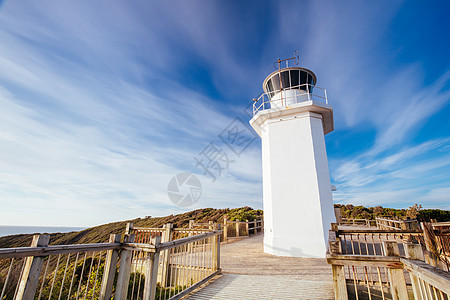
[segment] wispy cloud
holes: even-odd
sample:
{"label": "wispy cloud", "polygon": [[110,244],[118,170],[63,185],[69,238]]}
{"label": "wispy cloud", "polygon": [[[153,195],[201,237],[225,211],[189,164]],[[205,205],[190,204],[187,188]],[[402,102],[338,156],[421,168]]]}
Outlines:
{"label": "wispy cloud", "polygon": [[[450,73],[438,74],[434,77],[434,82],[425,82],[423,61],[416,61],[401,64],[397,63],[399,56],[394,44],[386,44],[386,40],[389,36],[393,20],[405,9],[402,2],[343,6],[338,4],[332,4],[325,6],[319,2],[314,2],[307,6],[306,22],[302,19],[295,20],[294,15],[285,25],[283,38],[287,40],[296,34],[299,27],[306,35],[304,59],[319,77],[319,85],[327,87],[330,103],[334,106],[336,132],[331,134],[339,135],[341,130],[374,130],[376,134],[370,145],[360,145],[365,151],[357,151],[346,155],[329,153],[331,164],[331,175],[338,188],[335,198],[336,202],[359,203],[368,205],[383,204],[389,206],[403,207],[412,203],[424,201],[425,206],[432,203],[426,196],[435,190],[442,191],[449,181],[447,148],[450,136],[422,140],[418,143],[415,139],[418,132],[429,119],[450,103]],[[284,15],[285,9],[280,9],[280,15]],[[356,139],[351,143],[362,143]]]}
{"label": "wispy cloud", "polygon": [[[119,30],[115,19],[100,20],[79,6],[66,3],[57,5],[52,13],[32,4],[24,9],[14,8],[2,19],[0,77],[4,83],[0,95],[2,109],[0,122],[2,153],[1,171],[2,201],[10,203],[2,212],[2,224],[36,224],[80,224],[80,215],[84,215],[81,225],[134,217],[138,214],[169,214],[180,210],[169,202],[166,192],[168,180],[180,171],[202,172],[195,168],[193,157],[221,132],[234,116],[227,116],[225,107],[217,107],[212,99],[182,85],[162,72],[158,79],[157,72],[148,72],[153,68],[165,68],[175,61],[166,57],[169,63],[162,65],[159,58],[156,63],[138,64],[140,50],[128,45],[127,31],[139,31],[142,24],[132,17],[133,9],[108,6],[106,13],[127,19],[121,21],[125,26],[121,35],[111,35],[111,30]],[[229,176],[224,175],[219,184],[211,185],[204,179],[205,189],[200,206],[237,206],[255,202],[259,184],[254,182],[252,187],[232,175],[231,170],[240,176],[249,176],[248,171],[238,165],[232,165]],[[32,211],[47,216],[45,220],[19,218]],[[33,18],[28,22],[18,22],[30,14],[40,16],[39,20]],[[153,87],[145,81],[154,79],[158,86]],[[162,45],[157,52],[166,53]],[[257,159],[244,160],[254,163]]]}
{"label": "wispy cloud", "polygon": [[143,215],[161,215],[184,211],[170,203],[166,194],[167,182],[178,172],[193,172],[202,178],[204,189],[202,198],[194,207],[261,206],[261,156],[259,143],[255,142],[239,157],[234,155],[229,169],[214,183],[195,166],[194,157],[210,142],[218,139],[218,134],[237,116],[244,118],[243,109],[261,90],[261,82],[272,69],[271,64],[274,59],[300,47],[303,66],[312,68],[319,76],[319,85],[327,88],[335,111],[336,131],[369,128],[377,133],[368,150],[338,160],[336,153],[329,153],[332,177],[338,186],[337,201],[363,202],[380,201],[389,205],[407,205],[405,198],[415,197],[443,207],[448,172],[434,173],[448,167],[448,136],[416,142],[412,134],[449,102],[449,73],[437,76],[431,84],[423,80],[421,62],[394,65],[396,52],[385,42],[392,20],[401,12],[402,2],[350,5],[324,4],[312,1],[297,6],[287,1],[276,5],[257,2],[254,6],[197,1],[171,3],[138,1],[132,5],[116,1],[102,1],[93,3],[30,1],[19,3],[8,1],[0,9],[0,183],[1,224],[88,225]]}
{"label": "wispy cloud", "polygon": [[[450,155],[447,149],[450,142],[449,138],[429,141],[377,159],[366,153],[359,156],[350,161],[341,164],[339,168],[335,171],[332,178],[338,187],[338,191],[335,195],[335,201],[346,203],[360,203],[368,205],[385,205],[399,207],[420,203],[428,207],[442,207],[444,201],[436,202],[432,198],[444,199],[449,196],[443,193],[448,184],[448,176],[446,172],[450,164]],[[440,195],[429,199],[427,195],[435,195]]]}

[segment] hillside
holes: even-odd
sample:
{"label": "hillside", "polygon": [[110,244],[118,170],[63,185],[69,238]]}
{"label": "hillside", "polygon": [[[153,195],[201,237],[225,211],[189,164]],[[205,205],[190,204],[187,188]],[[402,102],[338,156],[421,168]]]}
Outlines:
{"label": "hillside", "polygon": [[[119,234],[124,233],[127,222],[132,222],[135,227],[161,227],[167,223],[173,223],[175,228],[179,228],[188,227],[189,221],[202,222],[214,221],[222,223],[225,215],[231,220],[237,220],[244,221],[262,217],[263,210],[255,210],[248,206],[232,209],[219,209],[207,208],[195,210],[181,214],[162,217],[146,218],[142,218],[110,223],[89,228],[79,232],[59,233],[55,233],[51,234],[50,243],[54,245],[77,244],[107,242],[110,234]],[[384,208],[380,206],[370,207],[335,204],[335,207],[339,207],[344,218],[374,219],[376,217],[387,217],[396,219],[417,218],[426,221],[430,221],[430,219],[435,219],[439,222],[450,221],[450,211],[434,209],[421,209],[421,205],[415,205],[407,209],[400,209]],[[33,234],[21,234],[15,235],[0,237],[0,248],[19,247],[25,247],[30,245]]]}
{"label": "hillside", "polygon": [[[124,233],[127,223],[132,222],[135,227],[153,227],[157,228],[162,226],[167,223],[173,223],[175,228],[179,228],[188,227],[190,219],[196,222],[206,222],[210,221],[221,222],[226,214],[230,220],[252,220],[258,217],[262,216],[262,210],[254,210],[249,207],[243,207],[232,209],[215,209],[211,208],[199,209],[181,214],[162,217],[146,218],[142,218],[110,223],[89,228],[78,232],[60,233],[52,233],[50,239],[50,244],[54,245],[77,244],[94,243],[107,242],[110,234],[120,234]],[[31,242],[33,234],[20,234],[10,236],[0,237],[0,248],[21,247],[29,246]]]}

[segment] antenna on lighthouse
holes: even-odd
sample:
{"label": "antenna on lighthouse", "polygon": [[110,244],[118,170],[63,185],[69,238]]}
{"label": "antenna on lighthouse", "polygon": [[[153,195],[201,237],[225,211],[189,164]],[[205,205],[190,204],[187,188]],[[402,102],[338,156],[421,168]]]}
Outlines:
{"label": "antenna on lighthouse", "polygon": [[[279,70],[281,69],[281,63],[285,61],[286,63],[286,68],[290,67],[289,66],[289,62],[290,60],[294,60],[294,63],[295,65],[299,65],[299,51],[297,50],[294,51],[294,56],[289,58],[283,59],[278,58],[277,61],[274,62],[274,68],[275,68]],[[277,64],[279,65],[276,65]]]}
{"label": "antenna on lighthouse", "polygon": [[[279,69],[278,70],[278,71],[281,75],[281,64],[282,62],[286,62],[286,68],[290,67],[289,66],[289,64],[288,64],[290,60],[294,60],[294,62],[297,66],[299,63],[299,54],[298,50],[295,50],[294,52],[294,56],[289,58],[283,59],[278,58],[278,60],[274,62],[274,67]],[[280,89],[279,90],[281,102],[281,105],[284,105],[286,101],[283,98],[283,93],[281,76],[278,76],[279,80],[279,85]],[[275,65],[278,64],[278,66]]]}

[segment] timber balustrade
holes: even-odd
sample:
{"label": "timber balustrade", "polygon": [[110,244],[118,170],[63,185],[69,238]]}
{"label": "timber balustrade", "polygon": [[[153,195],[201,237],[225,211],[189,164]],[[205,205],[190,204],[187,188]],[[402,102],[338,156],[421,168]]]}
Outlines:
{"label": "timber balustrade", "polygon": [[[49,235],[34,235],[31,247],[0,249],[0,299],[112,299],[179,299],[213,277],[220,272],[220,236],[222,232],[216,228],[206,231],[185,232],[173,228],[171,224],[166,224],[164,228],[154,229],[135,228],[129,224],[125,235],[111,235],[109,243],[48,246]],[[139,230],[143,233],[140,235],[131,232]]]}
{"label": "timber balustrade", "polygon": [[377,217],[375,218],[376,222],[376,226],[380,229],[404,230],[409,230],[420,229],[418,225],[418,221],[416,219],[400,220],[389,219],[387,218],[381,218]]}
{"label": "timber balustrade", "polygon": [[376,220],[366,219],[361,219],[343,218],[339,218],[342,220],[338,223],[344,225],[360,225],[369,227],[374,226],[376,226]]}
{"label": "timber balustrade", "polygon": [[332,267],[335,298],[337,299],[450,299],[450,282],[449,263],[448,240],[449,232],[439,230],[431,223],[421,223],[421,230],[415,229],[388,229],[339,229],[337,224],[332,224],[332,229],[329,236],[329,252],[327,256],[327,261]]}
{"label": "timber balustrade", "polygon": [[245,220],[247,221],[230,221],[225,215],[223,225],[223,241],[227,242],[229,238],[233,238],[245,236],[250,236],[250,234],[256,234],[263,231],[264,226],[264,222],[261,218],[253,221]]}
{"label": "timber balustrade", "polygon": [[172,240],[203,233],[213,230],[218,230],[222,229],[222,232],[220,240],[226,242],[231,238],[250,236],[252,234],[256,234],[263,231],[264,225],[264,221],[261,219],[241,221],[230,221],[225,215],[223,224],[216,223],[212,221],[201,223],[190,220],[188,228],[168,228],[165,226],[172,226],[167,224],[162,228],[134,227],[132,223],[128,223],[126,229],[127,235],[132,233],[136,235],[136,242],[145,243],[156,236],[161,236],[163,242],[171,241]]}

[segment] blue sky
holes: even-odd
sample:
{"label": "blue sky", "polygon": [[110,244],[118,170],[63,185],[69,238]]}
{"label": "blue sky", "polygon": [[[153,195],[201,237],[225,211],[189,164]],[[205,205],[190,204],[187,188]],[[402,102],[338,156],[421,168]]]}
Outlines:
{"label": "blue sky", "polygon": [[[326,136],[331,179],[338,189],[334,194],[334,202],[402,208],[418,203],[428,208],[450,209],[450,51],[448,1],[90,1],[0,1],[0,225],[52,225],[87,226],[149,215],[158,216],[179,213],[201,207],[238,207],[246,205],[262,209],[261,157],[260,142],[257,138],[238,156],[220,140],[220,134],[237,118],[247,124],[246,106],[261,93],[263,79],[273,71],[273,61],[291,56],[297,48],[300,52],[300,65],[314,71],[318,78],[318,86],[326,88],[330,104],[334,107],[335,131]],[[167,195],[167,183],[179,172],[193,172],[201,181],[203,189],[200,201],[185,210],[171,203]],[[227,166],[215,180],[196,165],[195,159],[213,144],[227,159]]]}

